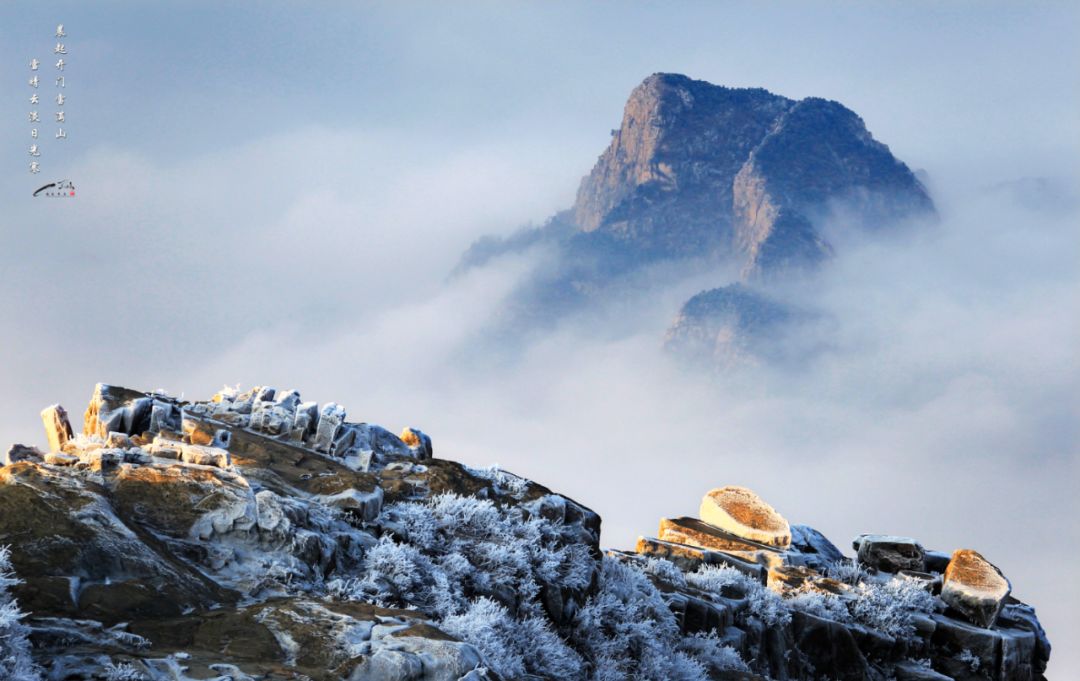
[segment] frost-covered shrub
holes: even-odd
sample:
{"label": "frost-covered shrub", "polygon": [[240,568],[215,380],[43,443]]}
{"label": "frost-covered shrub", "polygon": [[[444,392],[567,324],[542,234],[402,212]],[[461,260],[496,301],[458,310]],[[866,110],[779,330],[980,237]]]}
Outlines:
{"label": "frost-covered shrub", "polygon": [[972,673],[977,673],[981,664],[981,659],[968,648],[963,648],[957,658],[961,662],[967,664]]}
{"label": "frost-covered shrub", "polygon": [[749,671],[748,666],[735,649],[728,645],[721,643],[715,631],[685,636],[679,643],[679,648],[693,656],[707,668],[719,671]]}
{"label": "frost-covered shrub", "polygon": [[529,484],[528,480],[503,470],[497,464],[489,467],[477,469],[469,467],[466,469],[473,475],[490,481],[497,492],[501,494],[506,494],[520,500],[528,490]]}
{"label": "frost-covered shrub", "polygon": [[679,587],[686,586],[687,582],[683,572],[673,563],[666,559],[653,557],[649,556],[639,564],[644,573],[653,575],[674,586]]}
{"label": "frost-covered shrub", "polygon": [[546,619],[537,616],[515,619],[504,606],[488,598],[480,598],[472,603],[464,613],[447,617],[440,622],[440,626],[449,633],[476,646],[484,656],[485,660],[506,677],[521,677],[529,668],[542,670],[546,676],[569,679],[580,676],[584,666],[582,658],[555,633]]}
{"label": "frost-covered shrub", "polygon": [[[442,493],[423,502],[403,502],[387,506],[380,521],[395,534],[385,536],[365,554],[362,573],[351,579],[336,579],[327,583],[327,595],[337,600],[363,600],[386,606],[416,608],[434,619],[443,630],[477,647],[494,670],[508,678],[532,674],[561,679],[613,681],[627,679],[689,681],[705,680],[711,670],[744,669],[737,653],[713,636],[682,637],[675,617],[643,569],[682,586],[682,573],[669,561],[649,560],[640,570],[606,557],[599,567],[585,544],[563,540],[561,524],[515,508],[503,508],[488,500]],[[579,606],[571,623],[559,631],[549,619],[539,597],[547,584],[584,594],[599,569],[599,589]],[[501,479],[499,485],[513,484]]]}
{"label": "frost-covered shrub", "polygon": [[28,637],[28,628],[21,622],[24,615],[19,609],[16,601],[10,596],[9,588],[19,583],[12,569],[10,561],[10,547],[0,545],[0,678],[13,681],[37,681],[41,678],[38,668],[32,661]]}
{"label": "frost-covered shrub", "polygon": [[561,641],[548,622],[540,597],[545,584],[583,592],[590,584],[598,565],[586,546],[562,540],[562,525],[534,514],[528,517],[519,508],[501,508],[491,501],[445,493],[421,502],[403,502],[387,506],[382,521],[403,539],[385,536],[365,554],[362,575],[352,579],[335,579],[327,584],[328,595],[334,599],[371,601],[383,606],[416,608],[440,622],[449,631],[479,648],[497,671],[508,677],[528,673],[565,677],[567,668],[582,666],[574,651]]}
{"label": "frost-covered shrub", "polygon": [[686,574],[686,580],[688,584],[701,590],[722,595],[733,590],[747,600],[747,614],[759,620],[769,627],[786,626],[791,621],[791,614],[783,599],[758,581],[729,566],[702,565],[697,571]]}
{"label": "frost-covered shrub", "polygon": [[893,636],[903,638],[912,637],[915,632],[914,619],[916,614],[933,612],[935,599],[925,589],[921,581],[900,577],[885,582],[865,581],[854,588],[856,599],[850,603],[849,610],[854,620],[867,626]]}
{"label": "frost-covered shrub", "polygon": [[843,600],[838,596],[807,589],[797,592],[786,599],[785,603],[789,609],[805,613],[838,622],[851,622],[851,616],[847,606]]}
{"label": "frost-covered shrub", "polygon": [[826,576],[849,585],[855,586],[864,581],[868,575],[865,569],[856,563],[848,561],[836,561],[828,565],[824,571]]}
{"label": "frost-covered shrub", "polygon": [[[711,667],[718,670],[743,668],[735,650],[720,644],[716,638],[706,636],[682,637],[676,620],[656,587],[642,570],[609,557],[604,557],[600,590],[589,599],[576,615],[573,636],[574,642],[593,665],[593,673],[589,678],[601,681],[612,681],[629,679],[687,681],[707,678]],[[655,570],[659,565],[652,562],[651,567]]]}
{"label": "frost-covered shrub", "polygon": [[384,521],[407,537],[407,543],[385,536],[365,555],[363,576],[349,581],[333,580],[327,587],[336,598],[370,600],[384,606],[415,607],[439,618],[463,613],[476,597],[492,597],[526,616],[542,613],[538,598],[543,584],[557,584],[566,589],[584,589],[590,584],[596,565],[586,546],[562,541],[560,524],[536,515],[526,518],[519,508],[500,508],[491,501],[447,493],[438,495],[422,503],[404,502],[386,507]]}
{"label": "frost-covered shrub", "polygon": [[146,676],[141,672],[129,663],[124,663],[116,664],[110,661],[108,665],[104,668],[105,681],[146,681]]}

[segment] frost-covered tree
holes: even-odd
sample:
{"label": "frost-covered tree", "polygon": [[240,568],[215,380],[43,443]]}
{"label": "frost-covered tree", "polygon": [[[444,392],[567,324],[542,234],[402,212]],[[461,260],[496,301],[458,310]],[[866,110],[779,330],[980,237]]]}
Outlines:
{"label": "frost-covered tree", "polygon": [[19,609],[17,603],[10,594],[10,587],[20,583],[13,571],[10,560],[10,547],[0,545],[0,678],[12,681],[39,681],[41,677],[38,669],[31,657],[28,636],[28,628],[21,622],[24,615]]}

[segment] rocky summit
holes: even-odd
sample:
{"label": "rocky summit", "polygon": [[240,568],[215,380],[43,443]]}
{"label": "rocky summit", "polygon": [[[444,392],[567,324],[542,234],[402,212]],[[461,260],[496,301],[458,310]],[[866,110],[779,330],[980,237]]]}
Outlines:
{"label": "rocky summit", "polygon": [[911,538],[860,534],[851,559],[815,529],[788,521],[777,508],[743,486],[718,487],[703,494],[700,517],[662,518],[656,537],[641,537],[632,551],[600,550],[600,516],[581,504],[499,468],[477,469],[439,457],[428,434],[408,426],[399,435],[373,424],[350,421],[342,404],[304,401],[295,390],[225,389],[206,401],[187,401],[164,394],[98,384],[77,433],[61,405],[42,410],[45,446],[12,445],[0,462],[0,678],[15,681],[256,681],[470,681],[524,679],[656,679],[1041,680],[1051,648],[1032,607],[1016,599],[1003,573],[974,549],[932,552]]}
{"label": "rocky summit", "polygon": [[574,206],[552,217],[544,226],[521,231],[505,239],[487,237],[476,242],[464,256],[458,271],[481,264],[498,255],[546,244],[554,259],[520,289],[512,304],[510,318],[524,325],[546,322],[591,304],[602,303],[634,289],[642,278],[685,275],[689,270],[721,273],[733,269],[747,282],[769,281],[786,273],[811,271],[834,253],[828,235],[832,225],[867,233],[886,231],[903,222],[935,216],[933,201],[910,169],[870,134],[861,118],[838,102],[812,97],[796,101],[758,88],[729,88],[675,74],[657,73],[646,78],[629,96],[620,126],[590,173],[582,180]]}

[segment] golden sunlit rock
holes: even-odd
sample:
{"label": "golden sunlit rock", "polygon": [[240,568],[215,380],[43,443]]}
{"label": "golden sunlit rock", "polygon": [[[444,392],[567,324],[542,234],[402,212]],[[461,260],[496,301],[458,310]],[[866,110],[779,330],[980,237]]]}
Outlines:
{"label": "golden sunlit rock", "polygon": [[754,492],[744,487],[729,486],[710,490],[703,499],[700,508],[700,518],[706,523],[740,538],[782,549],[787,548],[791,541],[791,531],[787,520]]}
{"label": "golden sunlit rock", "polygon": [[46,433],[50,452],[60,452],[63,447],[74,435],[66,412],[62,406],[57,403],[46,408],[40,413]]}
{"label": "golden sunlit rock", "polygon": [[999,569],[974,550],[966,549],[958,549],[953,554],[943,578],[941,597],[949,606],[961,613],[973,623],[986,628],[993,626],[1004,604],[1004,600],[1011,591],[1011,585]]}

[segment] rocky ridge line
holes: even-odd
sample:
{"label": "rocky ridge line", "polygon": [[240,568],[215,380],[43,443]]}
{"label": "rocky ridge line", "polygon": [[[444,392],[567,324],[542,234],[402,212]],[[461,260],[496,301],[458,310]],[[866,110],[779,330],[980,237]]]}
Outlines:
{"label": "rocky ridge line", "polygon": [[776,509],[745,488],[718,488],[705,495],[700,518],[662,519],[656,538],[642,537],[633,552],[599,550],[600,518],[589,509],[530,481],[499,470],[478,470],[434,457],[431,438],[410,427],[400,437],[375,425],[347,422],[344,407],[302,401],[297,391],[224,390],[210,400],[187,402],[162,394],[98,385],[77,435],[58,404],[42,412],[49,451],[14,444],[0,460],[0,545],[10,544],[10,563],[22,582],[12,589],[27,617],[32,656],[47,679],[232,679],[303,679],[488,681],[513,678],[816,679],[1041,679],[1050,647],[1032,608],[1011,597],[1011,583],[977,552],[933,553],[909,538],[867,535],[856,538],[854,562],[812,528],[790,524]]}

